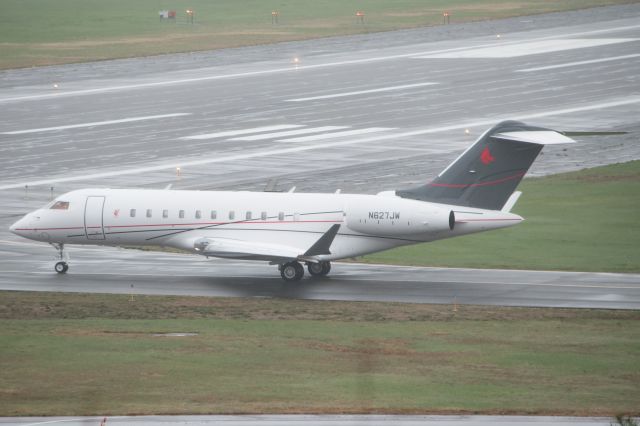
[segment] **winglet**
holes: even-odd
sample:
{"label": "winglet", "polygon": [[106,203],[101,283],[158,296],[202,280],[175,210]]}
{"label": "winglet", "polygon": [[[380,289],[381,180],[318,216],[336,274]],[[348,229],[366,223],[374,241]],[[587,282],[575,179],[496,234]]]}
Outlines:
{"label": "winglet", "polygon": [[331,254],[329,249],[341,225],[339,224],[335,224],[330,227],[328,231],[323,234],[304,254],[303,256],[311,256]]}

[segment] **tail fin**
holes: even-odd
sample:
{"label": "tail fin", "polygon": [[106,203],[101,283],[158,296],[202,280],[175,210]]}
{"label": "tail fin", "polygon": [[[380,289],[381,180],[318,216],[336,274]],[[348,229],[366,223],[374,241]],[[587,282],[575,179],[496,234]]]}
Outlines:
{"label": "tail fin", "polygon": [[494,210],[501,210],[524,176],[544,145],[550,144],[571,143],[575,141],[552,130],[528,125],[515,121],[503,121],[486,132],[472,145],[430,183],[418,187],[396,191],[396,195],[405,198]]}

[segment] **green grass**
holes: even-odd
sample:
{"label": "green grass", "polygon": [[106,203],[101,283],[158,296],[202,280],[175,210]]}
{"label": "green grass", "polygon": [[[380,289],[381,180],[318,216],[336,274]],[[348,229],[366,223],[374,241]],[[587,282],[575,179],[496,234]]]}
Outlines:
{"label": "green grass", "polygon": [[[632,311],[607,311],[461,306],[455,313],[450,306],[386,303],[364,303],[257,299],[230,299],[171,297],[138,297],[131,303],[129,296],[0,292],[0,415],[89,415],[195,413],[512,413],[587,415],[639,414],[640,313]],[[194,337],[154,337],[153,333],[196,332]]]}
{"label": "green grass", "polygon": [[[460,0],[452,3],[446,0],[326,0],[322,1],[308,0],[137,0],[133,2],[126,0],[3,0],[0,21],[0,68],[8,68],[87,61],[242,46],[356,33],[381,31],[442,24],[442,11],[450,11],[452,22],[462,22],[576,9],[605,5],[634,2],[631,0],[566,0],[559,2],[544,0]],[[177,10],[178,14],[177,22],[160,22],[157,12],[165,9]],[[185,11],[188,7],[195,11],[195,25],[187,24]],[[271,25],[271,10],[280,11],[280,24]],[[356,10],[363,10],[366,15],[364,25],[355,18]]]}
{"label": "green grass", "polygon": [[527,220],[513,228],[401,248],[366,256],[364,262],[430,266],[585,271],[640,272],[640,227],[637,222],[640,209],[640,161],[626,163],[540,178],[524,180],[519,188],[524,193],[513,211]]}

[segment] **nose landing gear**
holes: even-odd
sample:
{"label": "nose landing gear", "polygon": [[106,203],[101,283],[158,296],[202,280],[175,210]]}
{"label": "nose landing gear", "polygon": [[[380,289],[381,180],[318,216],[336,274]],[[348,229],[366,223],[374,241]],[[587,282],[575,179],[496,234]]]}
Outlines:
{"label": "nose landing gear", "polygon": [[62,274],[66,273],[68,269],[68,265],[66,262],[62,261],[60,261],[55,264],[54,268],[57,273]]}
{"label": "nose landing gear", "polygon": [[50,243],[58,252],[58,256],[56,257],[60,260],[55,264],[54,268],[57,273],[62,274],[66,273],[69,268],[68,262],[67,264],[68,257],[64,250],[64,244],[60,243]]}

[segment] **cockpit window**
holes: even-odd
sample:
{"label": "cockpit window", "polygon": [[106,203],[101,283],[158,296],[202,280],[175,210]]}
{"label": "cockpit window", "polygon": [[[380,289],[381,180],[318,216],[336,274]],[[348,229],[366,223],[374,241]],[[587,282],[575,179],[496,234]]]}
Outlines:
{"label": "cockpit window", "polygon": [[52,209],[63,210],[67,210],[69,209],[69,205],[70,203],[66,201],[57,201],[49,208]]}

